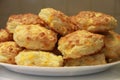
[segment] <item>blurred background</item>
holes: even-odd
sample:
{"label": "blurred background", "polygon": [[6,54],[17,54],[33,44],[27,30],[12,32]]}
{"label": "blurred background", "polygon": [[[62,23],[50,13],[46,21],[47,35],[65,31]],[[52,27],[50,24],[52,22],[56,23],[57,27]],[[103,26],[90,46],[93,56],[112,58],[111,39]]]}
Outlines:
{"label": "blurred background", "polygon": [[[76,15],[79,11],[88,10],[92,10],[101,12],[109,14],[113,16],[117,19],[119,24],[118,25],[120,25],[120,0],[0,0],[0,28],[5,27],[9,16],[14,14],[29,13],[33,13],[38,14],[40,10],[40,9],[44,8],[49,7],[59,10],[63,12],[67,15]],[[118,26],[116,29],[117,32],[120,33],[120,26]]]}

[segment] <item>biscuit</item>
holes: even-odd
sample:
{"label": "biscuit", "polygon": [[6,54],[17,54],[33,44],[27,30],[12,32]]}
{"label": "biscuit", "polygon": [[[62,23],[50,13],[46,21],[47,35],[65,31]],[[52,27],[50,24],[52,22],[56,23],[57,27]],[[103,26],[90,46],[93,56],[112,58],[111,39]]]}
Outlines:
{"label": "biscuit", "polygon": [[71,22],[70,18],[63,13],[59,11],[55,10],[51,8],[44,8],[46,9],[41,9],[40,14],[39,12],[39,17],[45,21],[48,25],[49,29],[53,30],[58,33],[62,35],[65,35],[72,32],[76,29],[75,25]]}
{"label": "biscuit", "polygon": [[57,34],[54,32],[43,27],[39,25],[18,25],[20,26],[16,27],[15,32],[14,30],[13,38],[17,44],[21,47],[24,47],[28,49],[39,50],[52,50],[54,48],[57,41]]}
{"label": "biscuit", "polygon": [[72,59],[66,59],[64,62],[64,66],[86,66],[97,65],[106,64],[105,55],[103,54],[93,54],[95,55],[90,55],[84,56],[80,58]]}
{"label": "biscuit", "polygon": [[102,49],[104,45],[104,38],[103,36],[99,34],[95,34],[84,30],[80,30],[76,31],[65,36],[60,38],[59,42],[58,43],[58,50],[60,50],[64,58],[79,58],[85,55],[95,54],[96,53]]}
{"label": "biscuit", "polygon": [[120,35],[117,33],[113,31],[109,31],[109,32],[105,34],[105,47],[103,49],[102,54],[103,52],[108,60],[109,61],[107,62],[112,61],[120,60]]}
{"label": "biscuit", "polygon": [[15,64],[15,56],[23,49],[21,48],[13,41],[7,41],[9,42],[4,42],[0,43],[0,62],[9,63],[11,64]]}
{"label": "biscuit", "polygon": [[81,11],[81,12],[76,15],[77,16],[72,16],[71,19],[73,22],[79,25],[78,29],[81,29],[86,30],[92,32],[100,33],[101,32],[106,32],[110,30],[113,30],[117,25],[117,20],[113,17],[109,15],[103,13],[92,11]]}
{"label": "biscuit", "polygon": [[12,35],[13,34],[11,34],[5,29],[0,29],[0,42],[10,41],[13,40]]}
{"label": "biscuit", "polygon": [[38,51],[25,50],[21,52],[15,57],[15,60],[18,66],[19,65],[32,66],[36,66],[51,67],[59,67],[63,65],[63,60],[62,56],[57,56],[52,53],[48,52],[40,51]]}
{"label": "biscuit", "polygon": [[6,26],[7,30],[11,33],[14,33],[15,28],[19,25],[32,25],[30,24],[37,25],[35,24],[45,25],[44,21],[43,20],[39,18],[40,17],[34,14],[28,13],[26,14],[19,14],[10,16],[7,23],[7,28]]}

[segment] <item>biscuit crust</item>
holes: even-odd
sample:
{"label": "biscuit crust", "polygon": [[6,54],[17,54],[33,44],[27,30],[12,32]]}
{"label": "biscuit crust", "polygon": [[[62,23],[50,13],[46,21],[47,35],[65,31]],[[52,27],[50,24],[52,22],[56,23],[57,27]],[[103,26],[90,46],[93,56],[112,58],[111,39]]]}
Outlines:
{"label": "biscuit crust", "polygon": [[52,67],[61,67],[63,64],[63,60],[62,56],[57,56],[52,53],[43,51],[37,51],[25,50],[21,52],[15,57],[15,60],[17,64],[18,65],[33,66],[37,66]]}
{"label": "biscuit crust", "polygon": [[7,41],[9,42],[4,42],[0,43],[0,62],[9,63],[11,64],[15,64],[15,56],[23,49],[21,48],[13,41]]}
{"label": "biscuit crust", "polygon": [[65,36],[61,38],[60,39],[58,43],[58,50],[60,50],[63,55],[64,58],[79,58],[85,55],[95,54],[96,53],[102,49],[104,45],[104,37],[102,35],[96,34],[83,30],[80,30],[76,31]]}
{"label": "biscuit crust", "polygon": [[12,35],[13,34],[11,34],[5,29],[0,29],[0,42],[10,41],[13,40]]}
{"label": "biscuit crust", "polygon": [[43,25],[45,25],[44,21],[40,18],[38,18],[40,17],[36,15],[31,13],[26,13],[28,14],[23,14],[11,15],[8,20],[7,24],[7,28],[6,26],[7,30],[11,33],[14,33],[15,28],[19,25],[32,25],[30,24],[34,25],[38,24]]}
{"label": "biscuit crust", "polygon": [[97,65],[106,64],[105,55],[103,54],[93,54],[95,55],[82,56],[84,57],[73,59],[66,59],[64,63],[64,66],[86,66]]}
{"label": "biscuit crust", "polygon": [[57,34],[54,32],[43,27],[39,25],[19,25],[15,30],[14,35],[13,33],[13,38],[17,44],[21,47],[24,47],[28,49],[37,50],[52,50],[54,48],[57,41]]}
{"label": "biscuit crust", "polygon": [[91,32],[100,32],[98,33],[103,32],[107,32],[109,30],[113,30],[117,25],[117,21],[114,17],[103,13],[92,11],[83,11],[79,12],[76,16],[72,16],[71,19],[73,22],[79,25],[78,29],[82,29],[87,30]]}
{"label": "biscuit crust", "polygon": [[39,17],[45,21],[48,25],[48,28],[55,31],[56,32],[62,35],[65,35],[74,31],[76,28],[75,26],[68,16],[67,16],[63,13],[59,11],[55,10],[51,8],[44,8],[46,9],[41,9],[40,14],[39,12]]}
{"label": "biscuit crust", "polygon": [[108,62],[120,60],[120,49],[119,51],[120,47],[120,34],[117,33],[113,31],[109,31],[109,32],[105,34],[105,46],[102,52],[103,52],[108,60]]}

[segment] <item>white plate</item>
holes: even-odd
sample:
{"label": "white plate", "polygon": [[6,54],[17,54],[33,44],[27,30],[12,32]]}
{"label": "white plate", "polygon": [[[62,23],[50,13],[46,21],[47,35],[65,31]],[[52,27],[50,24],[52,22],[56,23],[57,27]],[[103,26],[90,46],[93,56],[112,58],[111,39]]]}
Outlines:
{"label": "white plate", "polygon": [[103,71],[115,65],[120,63],[120,61],[116,61],[118,62],[115,62],[103,65],[89,66],[84,66],[70,67],[41,67],[27,66],[13,65],[12,64],[0,63],[0,65],[1,65],[8,69],[9,70],[14,71],[19,73],[30,74],[34,75],[47,76],[68,76],[81,75],[90,74]]}
{"label": "white plate", "polygon": [[0,77],[0,80],[13,80],[8,78],[2,77]]}

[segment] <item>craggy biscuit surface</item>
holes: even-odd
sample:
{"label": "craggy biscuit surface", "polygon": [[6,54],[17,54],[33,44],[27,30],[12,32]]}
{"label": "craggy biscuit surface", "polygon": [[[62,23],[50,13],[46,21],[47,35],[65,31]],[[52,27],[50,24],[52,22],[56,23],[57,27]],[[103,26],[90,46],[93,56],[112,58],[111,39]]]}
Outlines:
{"label": "craggy biscuit surface", "polygon": [[103,39],[104,37],[102,35],[96,34],[83,30],[80,30],[76,31],[65,36],[61,38],[60,39],[58,43],[58,50],[60,50],[63,55],[64,58],[78,58],[83,56],[86,55],[94,54],[102,49],[104,45],[104,39]]}
{"label": "craggy biscuit surface", "polygon": [[54,32],[43,27],[39,25],[19,25],[18,28],[17,26],[13,35],[13,37],[15,41],[20,47],[24,47],[28,49],[37,50],[52,50],[54,48],[57,41],[57,34]]}
{"label": "craggy biscuit surface", "polygon": [[7,30],[11,33],[14,33],[15,28],[19,25],[29,25],[33,24],[33,25],[37,24],[44,25],[45,24],[42,19],[38,18],[40,17],[34,14],[28,13],[26,14],[19,14],[10,16],[7,23],[7,28],[6,26]]}
{"label": "craggy biscuit surface", "polygon": [[0,62],[9,63],[11,64],[15,64],[15,56],[23,49],[21,48],[13,41],[7,41],[9,42],[4,42],[0,43]]}
{"label": "craggy biscuit surface", "polygon": [[11,34],[5,29],[0,29],[0,42],[3,42],[12,40],[12,34]]}
{"label": "craggy biscuit surface", "polygon": [[44,8],[46,9],[41,9],[40,14],[39,12],[39,17],[45,21],[47,24],[48,22],[49,28],[62,35],[65,35],[74,31],[75,29],[75,25],[71,22],[70,18],[61,12],[53,9],[51,8]]}
{"label": "craggy biscuit surface", "polygon": [[117,25],[117,20],[113,17],[109,15],[103,13],[91,11],[81,11],[80,13],[75,16],[71,17],[71,20],[77,24],[79,25],[78,29],[82,29],[87,30],[91,32],[108,32],[106,31],[114,29]]}
{"label": "craggy biscuit surface", "polygon": [[84,57],[73,59],[66,59],[64,63],[65,66],[84,66],[97,65],[106,64],[105,55],[103,54],[93,54],[95,55],[82,56]]}
{"label": "craggy biscuit surface", "polygon": [[17,64],[18,65],[33,66],[37,66],[52,67],[59,67],[63,65],[63,60],[62,56],[57,56],[52,53],[48,52],[40,51],[34,51],[27,50],[20,52],[15,58],[15,60]]}
{"label": "craggy biscuit surface", "polygon": [[120,60],[120,34],[117,33],[113,31],[109,31],[106,35],[105,33],[105,46],[102,52],[105,54],[106,58],[110,61]]}

